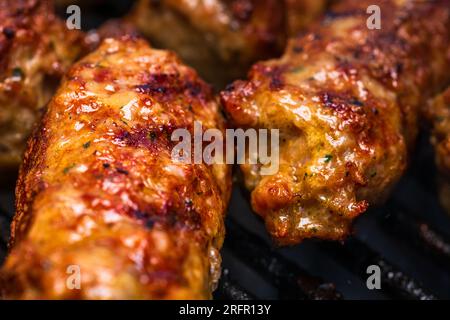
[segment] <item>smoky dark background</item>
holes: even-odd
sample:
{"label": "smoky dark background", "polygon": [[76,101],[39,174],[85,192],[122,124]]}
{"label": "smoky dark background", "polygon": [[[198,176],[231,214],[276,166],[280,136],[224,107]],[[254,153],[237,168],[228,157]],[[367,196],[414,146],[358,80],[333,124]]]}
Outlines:
{"label": "smoky dark background", "polygon": [[[450,218],[439,205],[436,184],[436,171],[433,152],[426,128],[419,137],[417,146],[413,153],[409,170],[397,186],[386,204],[382,207],[372,208],[358,219],[354,226],[354,234],[342,243],[310,240],[296,246],[284,248],[276,248],[267,235],[262,221],[252,212],[247,198],[248,194],[240,187],[239,183],[235,183],[226,221],[227,232],[222,253],[223,276],[214,297],[218,299],[257,298],[262,299],[450,299]],[[124,0],[82,0],[76,4],[80,6],[82,28],[86,31],[99,26],[108,19],[121,17],[131,9],[134,1]],[[16,173],[12,172],[10,178],[3,177],[0,192],[0,263],[6,257],[10,223],[14,212],[14,189]],[[381,290],[369,290],[366,285],[367,276],[366,269],[372,263],[381,267]],[[67,17],[66,6],[56,9],[62,18]]]}

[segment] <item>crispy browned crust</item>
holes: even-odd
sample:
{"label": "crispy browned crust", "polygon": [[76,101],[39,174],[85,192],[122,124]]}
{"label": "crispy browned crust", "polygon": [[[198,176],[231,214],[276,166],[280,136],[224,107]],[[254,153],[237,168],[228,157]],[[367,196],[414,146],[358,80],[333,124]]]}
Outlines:
{"label": "crispy browned crust", "polygon": [[438,179],[440,190],[440,198],[443,206],[450,214],[450,88],[447,88],[444,92],[432,100],[426,106],[425,113],[432,124],[433,128],[431,140],[435,148],[435,154],[436,164],[440,172]]}
{"label": "crispy browned crust", "polygon": [[[255,65],[249,75],[249,81],[237,81],[221,94],[222,101],[229,116],[236,127],[280,128],[280,171],[273,176],[259,176],[259,166],[241,165],[247,186],[252,192],[252,205],[254,210],[265,219],[270,234],[281,244],[295,244],[306,238],[343,239],[349,232],[352,221],[372,204],[381,203],[406,168],[409,148],[414,142],[418,128],[417,117],[419,107],[449,80],[449,1],[367,1],[342,0],[321,23],[313,27],[314,31],[291,41],[285,54],[280,60],[273,60]],[[382,30],[370,30],[366,27],[367,7],[373,4],[380,5],[382,14]]]}
{"label": "crispy browned crust", "polygon": [[215,0],[211,1],[167,0],[154,1],[150,0],[140,0],[129,20],[137,24],[139,30],[156,46],[170,49],[176,51],[184,61],[196,68],[205,79],[219,86],[224,86],[227,82],[239,77],[244,76],[250,65],[260,59],[271,57],[281,52],[285,39],[285,19],[284,2],[277,0]]}
{"label": "crispy browned crust", "polygon": [[[224,237],[224,216],[230,189],[230,172],[226,165],[195,165],[175,163],[170,156],[175,142],[170,141],[171,133],[178,128],[192,129],[194,120],[202,121],[204,128],[223,128],[223,121],[218,110],[218,105],[210,89],[193,70],[181,64],[174,54],[149,48],[145,41],[132,38],[123,38],[119,40],[108,39],[94,52],[72,67],[49,105],[39,130],[30,140],[16,189],[17,211],[12,225],[11,252],[1,272],[6,298],[32,299],[36,298],[59,299],[65,298],[90,299],[208,299],[220,273],[220,256],[218,252]],[[79,266],[81,273],[81,290],[71,290],[66,286],[67,268],[72,265]]]}
{"label": "crispy browned crust", "polygon": [[25,147],[26,141],[36,119],[40,117],[40,109],[48,102],[63,74],[80,53],[82,41],[81,33],[76,30],[69,31],[63,22],[57,19],[53,13],[52,2],[39,0],[0,0],[0,170],[18,167]]}

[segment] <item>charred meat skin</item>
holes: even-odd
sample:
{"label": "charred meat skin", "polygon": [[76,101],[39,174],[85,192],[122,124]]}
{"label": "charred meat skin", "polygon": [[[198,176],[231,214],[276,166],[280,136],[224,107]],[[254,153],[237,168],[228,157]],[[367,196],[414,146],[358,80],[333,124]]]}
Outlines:
{"label": "charred meat skin", "polygon": [[[405,170],[410,148],[414,143],[418,129],[417,119],[420,107],[449,80],[449,1],[360,1],[346,0],[338,3],[327,17],[304,36],[291,40],[283,58],[256,64],[251,70],[248,81],[237,81],[220,94],[228,116],[236,127],[280,129],[280,171],[272,176],[260,176],[258,166],[242,165],[246,186],[252,191],[251,199],[253,209],[264,218],[270,233],[279,244],[294,244],[311,237],[336,240],[342,239],[349,233],[352,221],[371,205],[381,203]],[[366,26],[366,7],[375,4],[379,5],[382,13],[382,29],[369,30]]]}
{"label": "charred meat skin", "polygon": [[194,67],[207,80],[221,88],[231,81],[245,74],[252,63],[281,53],[285,40],[285,6],[284,1],[274,0],[218,0],[209,1],[203,0],[198,1],[180,0],[140,0],[129,20],[136,23],[137,27],[155,46],[176,51],[184,61]]}
{"label": "charred meat skin", "polygon": [[207,0],[194,1],[186,0],[140,0],[129,20],[137,25],[138,29],[156,45],[176,51],[185,61],[197,69],[208,80],[215,84],[217,88],[222,88],[231,81],[244,76],[251,64],[263,59],[271,58],[280,54],[285,45],[288,34],[294,34],[303,30],[326,9],[327,0],[321,0]]}
{"label": "charred meat skin", "polygon": [[[210,89],[193,70],[183,65],[173,53],[151,49],[144,40],[128,37],[106,39],[99,48],[72,67],[48,107],[40,127],[29,141],[16,190],[16,213],[11,229],[11,251],[1,271],[4,297],[14,299],[208,299],[220,273],[220,256],[218,252],[224,237],[224,217],[231,183],[229,168],[225,165],[195,165],[176,163],[171,158],[172,147],[171,134],[177,127],[192,130],[194,120],[202,122],[204,128],[223,128],[224,124],[218,109],[218,104]],[[81,290],[70,290],[66,285],[68,266],[78,266],[81,276]]]}
{"label": "charred meat skin", "polygon": [[51,1],[31,0],[20,0],[14,1],[0,0],[0,169],[5,170],[18,167],[29,135],[35,122],[41,115],[40,110],[49,101],[61,78],[64,73],[81,52],[82,44],[82,34],[76,30],[68,30],[63,22],[54,16]]}
{"label": "charred meat skin", "polygon": [[[430,121],[433,127],[432,136],[431,140],[435,148],[435,156],[436,164],[440,173],[438,179],[440,190],[440,194],[441,202],[445,209],[450,213],[450,86],[443,93],[432,99],[425,110],[425,114]],[[449,49],[449,56],[450,54],[450,47]]]}

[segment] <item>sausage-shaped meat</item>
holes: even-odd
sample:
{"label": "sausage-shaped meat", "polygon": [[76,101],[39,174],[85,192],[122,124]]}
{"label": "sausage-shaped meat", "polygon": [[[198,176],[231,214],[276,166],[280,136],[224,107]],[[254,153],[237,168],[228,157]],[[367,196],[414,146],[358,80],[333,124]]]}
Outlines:
{"label": "sausage-shaped meat", "polygon": [[[433,126],[432,139],[431,139],[435,149],[435,156],[436,164],[440,173],[438,178],[440,197],[441,203],[450,215],[450,87],[429,102],[424,111]],[[450,56],[450,47],[449,50],[448,48]]]}
{"label": "sausage-shaped meat", "polygon": [[12,1],[8,0],[0,0],[0,170],[5,171],[18,168],[20,163],[27,139],[35,123],[41,115],[40,109],[46,105],[54,93],[61,78],[82,50],[82,34],[77,30],[68,30],[63,22],[54,15],[51,1],[31,0]]}
{"label": "sausage-shaped meat", "polygon": [[211,82],[221,89],[230,81],[244,75],[252,64],[260,59],[268,58],[281,53],[285,42],[285,20],[284,1],[274,0],[201,0],[197,1],[181,0],[140,0],[129,20],[135,22],[138,28],[155,46],[176,51],[184,61],[195,68],[206,80]]}
{"label": "sausage-shaped meat", "polygon": [[136,23],[138,29],[157,46],[174,50],[189,64],[196,68],[206,79],[216,85],[218,89],[222,88],[231,81],[244,76],[251,65],[259,60],[270,58],[279,55],[285,45],[288,34],[294,34],[303,30],[316,18],[325,11],[327,0],[207,0],[193,1],[185,0],[140,0],[129,19],[131,23]]}
{"label": "sausage-shaped meat", "polygon": [[[312,27],[309,33],[291,41],[284,56],[280,59],[256,64],[250,72],[248,81],[237,81],[221,94],[223,104],[232,122],[238,127],[280,129],[280,164],[278,173],[262,177],[259,165],[241,165],[246,185],[251,191],[252,208],[264,218],[270,234],[281,244],[295,244],[306,238],[342,239],[348,234],[352,221],[372,204],[382,203],[407,166],[408,150],[414,143],[418,129],[417,119],[420,107],[443,86],[449,81],[450,54],[448,55],[450,21],[449,16],[450,4],[448,0],[426,1],[395,1],[391,0],[367,1],[345,0],[338,3],[321,23]],[[378,5],[381,11],[381,28],[368,28],[374,22],[366,12],[370,5]]]}
{"label": "sausage-shaped meat", "polygon": [[[144,40],[130,37],[106,39],[99,48],[72,67],[49,105],[40,127],[30,139],[16,189],[16,213],[11,229],[11,251],[1,271],[3,295],[7,298],[33,299],[37,298],[58,299],[198,299],[209,298],[220,273],[220,249],[224,235],[224,218],[231,183],[227,165],[186,164],[172,160],[171,153],[175,144],[170,136],[178,128],[193,130],[194,121],[200,121],[205,129],[212,128],[223,129],[224,124],[210,87],[202,81],[192,69],[183,65],[173,53],[151,49]],[[78,270],[81,282],[78,290],[74,277]]]}

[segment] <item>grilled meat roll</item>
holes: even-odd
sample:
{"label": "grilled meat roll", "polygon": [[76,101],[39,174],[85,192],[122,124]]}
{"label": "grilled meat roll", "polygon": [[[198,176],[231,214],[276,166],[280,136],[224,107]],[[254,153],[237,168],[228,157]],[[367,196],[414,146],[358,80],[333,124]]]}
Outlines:
{"label": "grilled meat roll", "polygon": [[327,0],[285,0],[286,4],[287,24],[287,34],[290,36],[294,36],[298,33],[304,31],[308,26],[324,12],[327,6],[328,2]]}
{"label": "grilled meat roll", "polygon": [[[441,202],[445,209],[450,213],[450,86],[446,91],[439,95],[428,104],[425,113],[433,126],[432,138],[432,142],[435,148],[436,156],[435,154],[436,164],[440,173],[438,179],[440,190],[440,194]],[[450,53],[450,47],[449,49],[449,55]]]}
{"label": "grilled meat roll", "polygon": [[140,0],[129,20],[137,24],[137,28],[156,46],[174,50],[189,64],[198,70],[201,75],[218,87],[222,87],[232,80],[245,74],[249,67],[259,59],[268,58],[282,51],[285,39],[284,1],[276,0],[215,0],[211,1],[165,0],[156,1],[148,0]]}
{"label": "grilled meat roll", "polygon": [[136,24],[138,29],[157,46],[174,50],[189,64],[196,68],[206,79],[215,84],[217,88],[222,88],[231,81],[244,76],[251,64],[259,60],[273,57],[281,53],[287,39],[286,35],[300,32],[325,10],[327,0],[216,0],[210,1],[202,0],[198,1],[180,0],[140,0],[129,20]]}
{"label": "grilled meat roll", "polygon": [[[426,1],[367,1],[345,0],[338,3],[327,17],[304,36],[292,40],[282,58],[257,64],[251,70],[248,81],[237,81],[220,95],[229,117],[236,127],[280,129],[280,168],[277,174],[262,177],[260,165],[242,165],[245,183],[250,190],[253,209],[264,218],[270,233],[279,244],[294,244],[311,237],[336,240],[344,238],[349,232],[353,220],[367,209],[369,205],[382,202],[406,168],[409,148],[414,143],[418,129],[418,109],[449,80],[450,55],[448,53],[450,20],[449,16],[450,4],[448,0]],[[381,29],[369,29],[366,24],[368,6],[374,4],[381,8]]]}
{"label": "grilled meat roll", "polygon": [[[98,49],[73,66],[48,106],[39,129],[30,139],[16,189],[16,213],[11,230],[11,251],[1,271],[5,298],[26,299],[42,298],[57,299],[67,298],[86,299],[208,299],[220,273],[220,249],[224,235],[224,216],[230,189],[230,173],[227,165],[188,164],[175,162],[170,156],[174,146],[170,134],[179,127],[193,131],[194,121],[201,121],[205,129],[212,128],[223,129],[223,122],[210,87],[203,82],[192,69],[183,65],[173,53],[151,49],[144,40],[129,37],[106,39]],[[66,285],[71,272],[79,270],[81,282],[78,290]]]}
{"label": "grilled meat roll", "polygon": [[19,165],[26,142],[34,123],[40,116],[40,109],[48,102],[55,90],[61,77],[71,64],[80,54],[82,46],[82,34],[76,30],[68,30],[63,22],[54,16],[51,1],[31,0],[22,0],[16,1],[0,0],[0,169],[9,169]]}

